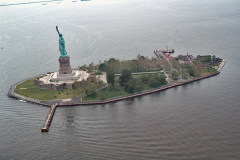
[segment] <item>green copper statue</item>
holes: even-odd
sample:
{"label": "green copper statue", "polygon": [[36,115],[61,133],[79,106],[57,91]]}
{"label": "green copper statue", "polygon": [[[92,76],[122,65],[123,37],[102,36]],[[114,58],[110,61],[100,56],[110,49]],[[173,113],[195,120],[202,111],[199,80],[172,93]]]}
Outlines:
{"label": "green copper statue", "polygon": [[60,32],[58,30],[58,26],[56,26],[56,29],[59,35],[59,45],[60,57],[68,57],[67,53],[65,49],[65,42],[63,37],[61,33],[60,35]]}

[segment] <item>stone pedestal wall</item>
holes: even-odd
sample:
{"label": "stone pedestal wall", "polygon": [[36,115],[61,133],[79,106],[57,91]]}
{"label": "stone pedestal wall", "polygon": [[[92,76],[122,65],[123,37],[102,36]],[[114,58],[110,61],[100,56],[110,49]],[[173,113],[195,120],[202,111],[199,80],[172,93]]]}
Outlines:
{"label": "stone pedestal wall", "polygon": [[59,70],[59,74],[71,74],[72,72],[72,70],[70,64],[70,57],[60,57],[59,60],[60,69]]}

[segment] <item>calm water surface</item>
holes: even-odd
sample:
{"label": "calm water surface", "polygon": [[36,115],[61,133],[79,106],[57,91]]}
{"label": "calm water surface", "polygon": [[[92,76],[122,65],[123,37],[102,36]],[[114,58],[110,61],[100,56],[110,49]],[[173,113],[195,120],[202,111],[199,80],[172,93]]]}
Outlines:
{"label": "calm water surface", "polygon": [[[53,160],[64,159],[104,160],[108,159],[125,160],[168,159],[175,160],[236,160],[240,159],[240,74],[239,70],[240,48],[240,0],[203,0],[199,2],[187,0],[130,0],[98,0],[87,2],[74,2],[66,0],[61,3],[52,2],[45,5],[37,4],[0,7],[0,47],[4,47],[0,51],[0,70],[0,160],[49,159]],[[6,96],[11,85],[27,77],[50,71],[58,71],[58,36],[55,30],[57,24],[65,39],[67,51],[71,58],[72,67],[93,62],[97,63],[111,57],[122,59],[135,58],[138,53],[151,57],[154,49],[161,49],[167,46],[175,49],[177,54],[189,53],[195,56],[199,54],[210,54],[225,58],[227,62],[220,75],[191,84],[146,96],[105,105],[68,107],[57,108],[49,133],[41,133],[40,129],[48,111],[47,107],[24,103]],[[12,0],[16,4],[18,0]]]}

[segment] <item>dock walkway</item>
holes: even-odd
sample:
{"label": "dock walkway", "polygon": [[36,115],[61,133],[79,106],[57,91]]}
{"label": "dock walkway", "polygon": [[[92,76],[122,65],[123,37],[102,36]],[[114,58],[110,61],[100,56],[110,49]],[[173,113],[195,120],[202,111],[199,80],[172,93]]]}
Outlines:
{"label": "dock walkway", "polygon": [[42,128],[41,131],[44,132],[48,132],[48,129],[50,125],[53,118],[53,116],[55,112],[57,105],[58,104],[52,104],[48,114],[46,118],[45,123],[44,123]]}

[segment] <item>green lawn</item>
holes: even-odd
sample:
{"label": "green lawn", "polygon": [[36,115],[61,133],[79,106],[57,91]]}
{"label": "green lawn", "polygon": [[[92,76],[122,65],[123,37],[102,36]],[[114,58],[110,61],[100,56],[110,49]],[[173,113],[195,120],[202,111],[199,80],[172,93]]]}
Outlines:
{"label": "green lawn", "polygon": [[[100,100],[104,100],[116,97],[121,96],[132,94],[134,94],[135,93],[130,93],[125,90],[124,87],[120,86],[118,82],[120,76],[115,76],[115,84],[113,88],[110,83],[107,88],[106,88],[96,92],[96,96],[89,95],[85,97],[83,97],[83,101],[89,101]],[[149,90],[155,88],[153,87],[152,87],[148,84],[147,83],[143,83],[142,88],[139,92]],[[140,79],[143,75],[149,75],[147,74],[139,74],[135,75],[132,75],[132,77],[136,79]],[[154,75],[164,75],[164,73],[151,73]]]}
{"label": "green lawn", "polygon": [[110,84],[107,88],[105,88],[99,91],[97,91],[97,96],[95,97],[89,96],[91,95],[84,97],[83,96],[83,101],[99,100],[103,100],[116,97],[125,95],[129,94],[129,93],[125,91],[123,87],[119,86],[119,85],[117,82],[113,88]]}
{"label": "green lawn", "polygon": [[[139,78],[143,75],[166,75],[164,73],[160,72],[156,73],[152,73],[138,74],[133,74],[132,77],[135,78]],[[115,76],[115,81],[117,81],[119,79],[120,75],[116,75],[118,76]]]}
{"label": "green lawn", "polygon": [[[93,96],[89,95],[85,97],[83,97],[83,101],[89,101],[104,100],[120,96],[130,95],[131,94],[135,94],[133,93],[128,93],[124,88],[119,85],[119,83],[115,83],[115,86],[113,87],[112,88],[111,84],[106,88],[103,89],[96,92],[96,97],[91,97]],[[145,91],[155,88],[148,85],[144,84],[143,87],[144,88],[140,91],[138,92]]]}
{"label": "green lawn", "polygon": [[[21,95],[31,98],[41,100],[47,100],[62,99],[73,98],[81,95],[84,94],[86,89],[92,87],[96,87],[97,84],[93,84],[92,86],[83,86],[76,89],[64,89],[57,91],[58,90],[48,89],[40,89],[40,86],[34,84],[34,80],[32,79],[24,82],[20,84],[16,87],[15,92]],[[129,94],[133,94],[126,91],[125,91],[124,87],[121,87],[117,81],[118,81],[119,76],[116,76],[115,80],[116,82],[114,87],[111,86],[111,84],[106,88],[96,92],[96,97],[91,97],[93,96],[89,95],[83,98],[83,101],[99,100],[103,100],[120,96],[128,95]],[[143,87],[141,91],[152,89],[154,87],[151,87],[147,84],[143,84]],[[140,75],[133,75],[134,78],[139,78],[142,76]],[[158,73],[153,73],[156,74],[160,74]]]}
{"label": "green lawn", "polygon": [[80,88],[78,89],[71,89],[73,90],[67,89],[63,89],[58,91],[51,89],[40,89],[40,86],[34,84],[34,80],[32,79],[30,80],[28,80],[22,83],[16,87],[15,92],[21,95],[35,99],[42,100],[47,100],[60,99],[64,99],[76,97],[82,95],[84,91],[85,90]]}
{"label": "green lawn", "polygon": [[209,74],[210,74],[214,73],[218,70],[214,68],[210,66],[211,67],[204,67],[201,71],[201,75],[199,77],[205,76]]}

